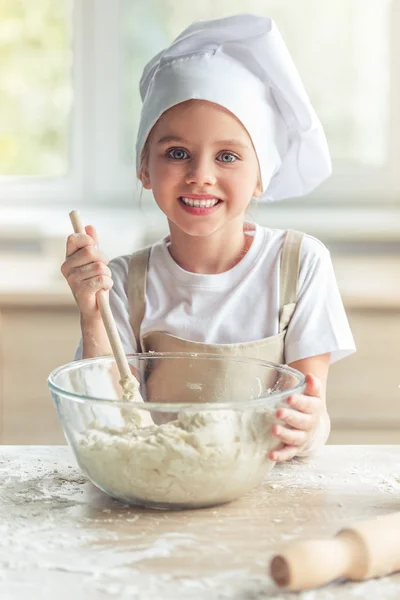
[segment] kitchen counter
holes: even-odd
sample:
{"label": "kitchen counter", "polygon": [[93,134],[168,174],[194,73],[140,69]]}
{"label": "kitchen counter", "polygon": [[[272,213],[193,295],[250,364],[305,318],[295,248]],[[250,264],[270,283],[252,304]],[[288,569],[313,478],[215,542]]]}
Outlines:
{"label": "kitchen counter", "polygon": [[4,600],[44,600],[70,598],[77,600],[100,600],[112,598],[138,600],[163,599],[256,600],[265,598],[315,600],[363,598],[396,599],[400,598],[400,574],[360,583],[337,582],[319,589],[295,594],[284,593],[276,589],[267,575],[268,559],[283,543],[300,538],[330,536],[343,526],[356,521],[400,510],[400,446],[326,446],[312,459],[298,459],[276,467],[260,487],[238,501],[214,508],[178,512],[158,511],[123,505],[97,490],[79,470],[67,446],[0,446],[0,597]]}
{"label": "kitchen counter", "polygon": [[[346,308],[364,308],[390,310],[397,310],[400,305],[400,281],[398,275],[400,268],[400,257],[394,254],[389,255],[333,255],[332,259],[341,295]],[[6,260],[0,260],[0,271],[3,275],[0,285],[0,307],[18,307],[41,306],[70,307],[76,305],[70,290],[60,272],[61,258],[57,261],[43,258],[25,257],[15,257],[11,260],[9,256]],[[371,275],[379,272],[379,278]]]}

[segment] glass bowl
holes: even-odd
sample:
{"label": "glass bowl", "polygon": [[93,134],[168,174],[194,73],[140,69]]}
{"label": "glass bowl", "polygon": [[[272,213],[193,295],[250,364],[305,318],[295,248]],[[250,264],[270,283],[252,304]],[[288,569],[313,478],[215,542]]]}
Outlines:
{"label": "glass bowl", "polygon": [[160,353],[128,354],[130,368],[140,382],[141,401],[123,401],[118,372],[114,358],[109,356],[71,362],[54,370],[47,380],[65,436],[81,469],[96,486],[108,494],[126,503],[165,509],[197,508],[217,505],[237,499],[258,485],[276,464],[268,459],[268,452],[279,447],[279,440],[270,434],[272,425],[277,422],[275,413],[278,406],[284,404],[289,396],[304,391],[305,379],[303,374],[289,367],[256,359],[226,356],[221,354]]}

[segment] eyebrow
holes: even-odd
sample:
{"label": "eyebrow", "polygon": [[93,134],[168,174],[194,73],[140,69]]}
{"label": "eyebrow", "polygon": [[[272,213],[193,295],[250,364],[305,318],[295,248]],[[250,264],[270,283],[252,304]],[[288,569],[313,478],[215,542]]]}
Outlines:
{"label": "eyebrow", "polygon": [[[213,142],[214,145],[223,146],[236,146],[244,148],[249,148],[250,146],[238,139],[231,138],[231,139],[220,140]],[[184,144],[188,141],[184,139],[177,136],[167,136],[160,138],[157,142],[160,146],[161,144],[174,143],[180,143]]]}

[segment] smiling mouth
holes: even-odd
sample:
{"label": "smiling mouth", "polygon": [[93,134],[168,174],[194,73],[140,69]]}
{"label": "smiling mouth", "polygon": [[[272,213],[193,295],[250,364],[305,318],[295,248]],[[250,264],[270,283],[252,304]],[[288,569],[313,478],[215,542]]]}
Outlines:
{"label": "smiling mouth", "polygon": [[200,208],[211,208],[215,206],[221,202],[222,201],[217,198],[207,199],[196,199],[183,197],[179,197],[180,201],[187,206],[191,207]]}

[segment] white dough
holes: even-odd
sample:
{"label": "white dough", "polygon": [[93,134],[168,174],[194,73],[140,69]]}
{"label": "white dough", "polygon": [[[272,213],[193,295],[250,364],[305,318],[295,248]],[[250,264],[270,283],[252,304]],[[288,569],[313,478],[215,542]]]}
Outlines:
{"label": "white dough", "polygon": [[226,502],[241,496],[254,487],[275,464],[266,457],[277,441],[269,434],[275,412],[272,408],[242,411],[224,410],[178,413],[177,419],[157,426],[139,427],[140,419],[132,418],[132,414],[122,413],[123,427],[112,428],[93,421],[77,448],[80,465],[94,482],[110,494],[123,500],[144,504],[179,505],[183,507],[212,505]]}

